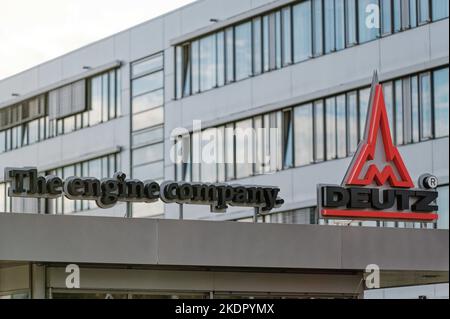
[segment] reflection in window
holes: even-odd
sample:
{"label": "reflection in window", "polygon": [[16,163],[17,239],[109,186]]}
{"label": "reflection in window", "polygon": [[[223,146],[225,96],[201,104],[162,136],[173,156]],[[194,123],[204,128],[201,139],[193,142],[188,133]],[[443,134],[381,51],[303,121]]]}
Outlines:
{"label": "reflection in window", "polygon": [[336,100],[334,97],[326,99],[325,104],[326,109],[325,113],[326,119],[326,159],[329,160],[335,159],[337,155],[336,144]]}
{"label": "reflection in window", "polygon": [[214,34],[209,36],[205,37],[200,40],[200,90],[205,91],[215,87],[216,83],[216,38]]}
{"label": "reflection in window", "polygon": [[262,73],[262,47],[263,43],[262,38],[262,29],[261,18],[255,18],[253,21],[253,71],[254,75]]}
{"label": "reflection in window", "polygon": [[241,121],[236,123],[235,133],[236,137],[236,178],[241,178],[251,176],[253,172],[253,141],[254,139],[252,127],[252,119]]}
{"label": "reflection in window", "polygon": [[337,158],[345,158],[347,155],[347,137],[346,126],[347,128],[346,121],[346,95],[341,95],[336,98],[336,121],[337,147],[336,145],[337,151]]}
{"label": "reflection in window", "polygon": [[293,135],[292,118],[292,114],[291,110],[283,111],[283,169],[289,168],[293,166]]}
{"label": "reflection in window", "polygon": [[384,97],[388,120],[391,132],[393,133],[394,131],[394,95],[393,86],[392,82],[388,82],[383,84]]}
{"label": "reflection in window", "polygon": [[385,35],[390,34],[392,31],[392,17],[391,4],[391,0],[381,0],[381,20],[382,34]]}
{"label": "reflection in window", "polygon": [[358,18],[359,42],[362,43],[367,42],[377,38],[379,29],[376,28],[374,19],[376,19],[375,15],[378,11],[374,8],[378,6],[378,0],[359,0],[358,3]]}
{"label": "reflection in window", "polygon": [[347,46],[351,46],[356,44],[357,42],[356,34],[357,26],[356,4],[356,0],[346,0],[346,36]]}
{"label": "reflection in window", "polygon": [[357,92],[350,92],[347,96],[347,103],[348,125],[348,140],[349,154],[353,154],[356,150],[358,145],[358,113],[357,96]]}
{"label": "reflection in window", "polygon": [[314,55],[317,56],[322,54],[323,52],[323,15],[322,0],[312,0],[313,6],[313,25]]}
{"label": "reflection in window", "polygon": [[236,80],[240,80],[245,78],[251,75],[251,23],[249,22],[240,25],[235,28],[235,35],[236,39],[235,43],[236,69]]}
{"label": "reflection in window", "polygon": [[335,41],[336,50],[341,50],[345,48],[345,0],[335,0],[335,25],[336,23],[335,31],[336,37]]}
{"label": "reflection in window", "polygon": [[[234,66],[235,62],[234,61],[234,29],[231,27],[226,29],[225,33],[226,41],[226,82],[229,83],[234,81]],[[192,76],[195,78],[195,75]]]}
{"label": "reflection in window", "polygon": [[313,146],[313,128],[312,121],[313,115],[312,108],[312,104],[307,104],[305,105],[299,106],[294,109],[294,113],[295,121],[294,125],[295,129],[295,166],[301,166],[311,164],[314,160],[313,153],[314,155]]}
{"label": "reflection in window", "polygon": [[402,3],[401,5],[402,0],[394,0],[393,3],[393,14],[394,28],[394,32],[398,32],[401,31],[402,27]]}
{"label": "reflection in window", "polygon": [[315,162],[319,162],[324,160],[324,149],[325,145],[324,140],[324,110],[323,101],[315,101],[314,104],[314,151],[315,159],[314,157]]}
{"label": "reflection in window", "polygon": [[311,1],[305,1],[298,4],[293,7],[293,26],[294,48],[294,62],[302,61],[308,59],[312,54],[312,50],[311,46],[312,42],[311,19]]}
{"label": "reflection in window", "polygon": [[417,0],[409,0],[409,13],[410,27],[415,28],[413,27],[417,27]]}
{"label": "reflection in window", "polygon": [[335,6],[334,0],[330,0],[332,1],[325,1],[324,3],[324,7],[325,35],[325,53],[329,53],[335,51],[335,9],[334,4]]}
{"label": "reflection in window", "polygon": [[432,137],[432,114],[431,91],[431,82],[429,73],[420,75],[420,108],[421,130],[421,140],[425,140]]}
{"label": "reflection in window", "polygon": [[429,0],[418,0],[419,19],[419,24],[422,24],[428,22],[430,18],[429,5]]}
{"label": "reflection in window", "polygon": [[414,75],[411,79],[410,83],[411,89],[411,120],[412,138],[412,142],[419,142],[420,140],[420,123],[419,116],[420,112],[419,105],[419,90],[418,77]]}
{"label": "reflection in window", "polygon": [[362,140],[364,136],[364,133],[366,125],[368,111],[370,95],[370,88],[366,88],[359,91],[359,125],[360,130],[359,135],[360,136],[359,140]]}
{"label": "reflection in window", "polygon": [[292,42],[291,13],[291,8],[289,7],[285,7],[287,8],[282,9],[282,31],[281,29],[282,37],[282,49],[283,63],[282,61],[283,67],[292,63]]}
{"label": "reflection in window", "polygon": [[449,16],[449,1],[447,0],[432,0],[432,17],[434,21],[441,19],[446,18]]}
{"label": "reflection in window", "polygon": [[401,145],[404,143],[403,128],[404,128],[403,123],[403,91],[402,80],[399,80],[395,81],[395,136],[394,140],[397,145]]}
{"label": "reflection in window", "polygon": [[441,137],[449,135],[449,69],[445,68],[434,72],[433,84],[434,86],[434,91],[433,98],[434,96],[435,137]]}

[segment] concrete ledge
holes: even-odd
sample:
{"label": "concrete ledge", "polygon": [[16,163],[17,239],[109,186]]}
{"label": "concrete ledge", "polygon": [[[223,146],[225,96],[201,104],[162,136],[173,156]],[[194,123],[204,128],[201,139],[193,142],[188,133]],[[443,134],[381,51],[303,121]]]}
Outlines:
{"label": "concrete ledge", "polygon": [[185,266],[208,267],[305,269],[310,270],[363,270],[369,264],[378,264],[383,271],[396,270],[425,271],[449,271],[449,232],[445,230],[429,230],[345,227],[305,225],[255,224],[248,223],[109,218],[28,214],[1,214],[0,216],[0,261],[14,261],[132,265],[155,266]]}

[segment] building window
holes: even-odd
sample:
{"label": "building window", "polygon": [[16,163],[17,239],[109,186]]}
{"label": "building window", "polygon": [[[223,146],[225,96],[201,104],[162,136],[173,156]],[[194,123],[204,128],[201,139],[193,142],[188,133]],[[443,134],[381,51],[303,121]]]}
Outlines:
{"label": "building window", "polygon": [[445,68],[434,72],[433,75],[433,89],[434,107],[435,129],[435,137],[437,138],[449,135],[449,69]]}
{"label": "building window", "polygon": [[251,74],[251,55],[252,49],[251,42],[251,23],[247,22],[236,27],[235,30],[235,41],[236,73],[236,80],[240,80],[249,77]]}
{"label": "building window", "polygon": [[312,27],[311,16],[311,0],[301,2],[293,7],[293,27],[294,49],[294,62],[299,62],[307,59],[312,56],[312,32],[311,25]]}
{"label": "building window", "polygon": [[[131,124],[132,146],[131,159],[132,167],[131,172],[132,178],[158,181],[164,179],[164,163],[163,159],[164,153],[164,128],[164,57],[162,52],[132,63],[131,85],[132,89],[131,112]],[[185,96],[192,91],[199,89],[200,85],[205,89],[215,86],[217,80],[216,65],[216,34],[200,41],[177,48],[177,58],[182,68],[177,70],[177,81],[181,86],[177,94]],[[132,217],[148,217],[161,215],[164,211],[164,205],[159,201],[150,205],[139,203],[132,203]],[[199,46],[203,48],[201,57],[199,53]],[[182,177],[187,178],[187,174]]]}
{"label": "building window", "polygon": [[314,160],[313,141],[313,128],[312,121],[313,117],[312,104],[307,104],[294,108],[295,123],[295,154],[296,166],[302,166],[311,164]]}
{"label": "building window", "polygon": [[447,0],[432,0],[432,15],[433,21],[434,21],[446,18],[449,16],[449,1]]}
{"label": "building window", "polygon": [[323,54],[323,13],[322,0],[312,0],[313,10],[313,20],[312,18],[313,24],[313,48],[314,56],[318,56]]}
{"label": "building window", "polygon": [[357,44],[357,9],[356,0],[346,0],[346,45],[348,46],[352,46]]}
{"label": "building window", "polygon": [[[374,15],[376,13],[375,7],[378,7],[378,0],[359,0],[358,3],[358,22],[359,42],[364,43],[376,39],[379,34],[379,29],[375,27],[370,15]],[[368,11],[366,10],[371,9]],[[375,19],[375,17],[372,18]]]}
{"label": "building window", "polygon": [[216,35],[211,35],[206,37],[205,37],[200,40],[200,90],[205,91],[211,89],[215,87],[217,82],[216,81],[216,54],[217,56],[216,47]]}
{"label": "building window", "polygon": [[[327,161],[350,156],[356,151],[359,142],[364,136],[370,96],[370,88],[364,88],[327,97],[297,106],[259,115],[202,132],[194,132],[189,138],[193,151],[187,157],[183,155],[185,168],[176,167],[177,177],[192,174],[194,181],[220,181],[273,172],[284,169],[303,166],[316,162]],[[388,119],[394,141],[399,145],[402,145],[438,137],[448,136],[448,68],[436,69],[382,83],[383,87]],[[199,157],[204,150],[199,147],[195,148],[196,144],[206,146],[214,145],[211,161]],[[423,137],[424,123],[435,130],[436,134]],[[190,145],[185,140],[183,145]],[[192,157],[192,164],[188,162]]]}
{"label": "building window", "polygon": [[446,186],[442,186],[437,189],[439,193],[438,199],[437,200],[437,204],[439,208],[438,214],[439,218],[437,222],[437,228],[440,229],[449,229],[449,187],[447,184]]}
{"label": "building window", "polygon": [[[175,48],[176,84],[175,95],[177,99],[184,97],[267,72],[312,58],[376,39],[381,35],[386,36],[430,21],[430,9],[434,21],[448,16],[448,1],[433,0],[304,0],[255,17],[246,22],[237,24],[179,45]],[[137,77],[149,71],[151,67],[136,67],[132,77]],[[158,65],[150,59],[147,65]],[[379,18],[381,27],[377,27],[376,23]]]}

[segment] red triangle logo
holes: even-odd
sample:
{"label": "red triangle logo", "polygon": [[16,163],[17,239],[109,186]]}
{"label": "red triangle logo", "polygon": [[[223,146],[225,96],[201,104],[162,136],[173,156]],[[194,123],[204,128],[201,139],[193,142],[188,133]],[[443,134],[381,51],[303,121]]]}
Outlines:
{"label": "red triangle logo", "polygon": [[[380,186],[388,184],[393,187],[406,188],[413,188],[414,184],[399,152],[397,148],[393,143],[384,98],[382,84],[375,83],[372,87],[371,96],[364,139],[360,144],[344,180],[344,184],[349,185],[362,186],[366,186],[374,184]],[[374,162],[377,154],[378,161],[383,160],[382,164]],[[384,147],[380,147],[381,141]],[[380,148],[377,153],[377,146]],[[378,141],[379,137],[383,140]]]}

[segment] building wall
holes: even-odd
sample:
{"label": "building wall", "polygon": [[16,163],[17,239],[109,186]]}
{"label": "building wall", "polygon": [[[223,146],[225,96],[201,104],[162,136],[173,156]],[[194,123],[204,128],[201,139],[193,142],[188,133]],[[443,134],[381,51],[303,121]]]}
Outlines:
{"label": "building wall", "polygon": [[[95,68],[117,60],[122,61],[121,74],[121,117],[111,121],[9,152],[0,154],[0,166],[18,166],[59,167],[61,163],[74,162],[81,158],[94,158],[120,148],[120,169],[129,175],[131,166],[130,149],[130,63],[164,50],[165,58],[165,180],[174,179],[174,166],[170,159],[171,146],[170,133],[176,127],[192,128],[192,120],[201,119],[205,127],[213,126],[253,115],[294,105],[317,98],[369,85],[373,71],[377,69],[381,80],[390,79],[439,66],[448,65],[448,18],[363,44],[250,78],[206,92],[177,100],[174,95],[175,71],[173,40],[200,30],[208,31],[215,25],[210,19],[218,19],[220,24],[226,24],[228,20],[239,19],[240,15],[249,16],[271,6],[282,5],[294,1],[246,0],[201,0],[189,5],[77,50],[6,79],[0,81],[0,105],[12,103],[11,93],[28,94],[85,72],[84,66]],[[316,202],[316,184],[320,182],[339,183],[349,162],[347,158],[240,180],[241,183],[279,185],[286,204],[279,211],[315,206]],[[448,184],[448,138],[399,147],[414,180],[424,171],[437,175],[442,184]],[[184,210],[185,218],[220,219],[234,219],[251,216],[252,211],[232,208],[227,215],[210,215],[208,207],[190,206]],[[107,216],[124,216],[125,206],[120,204],[114,209],[106,211],[93,211],[80,213]],[[166,218],[178,218],[178,207],[166,205]],[[0,169],[0,182],[3,178],[3,169]],[[420,158],[415,154],[427,154]]]}

